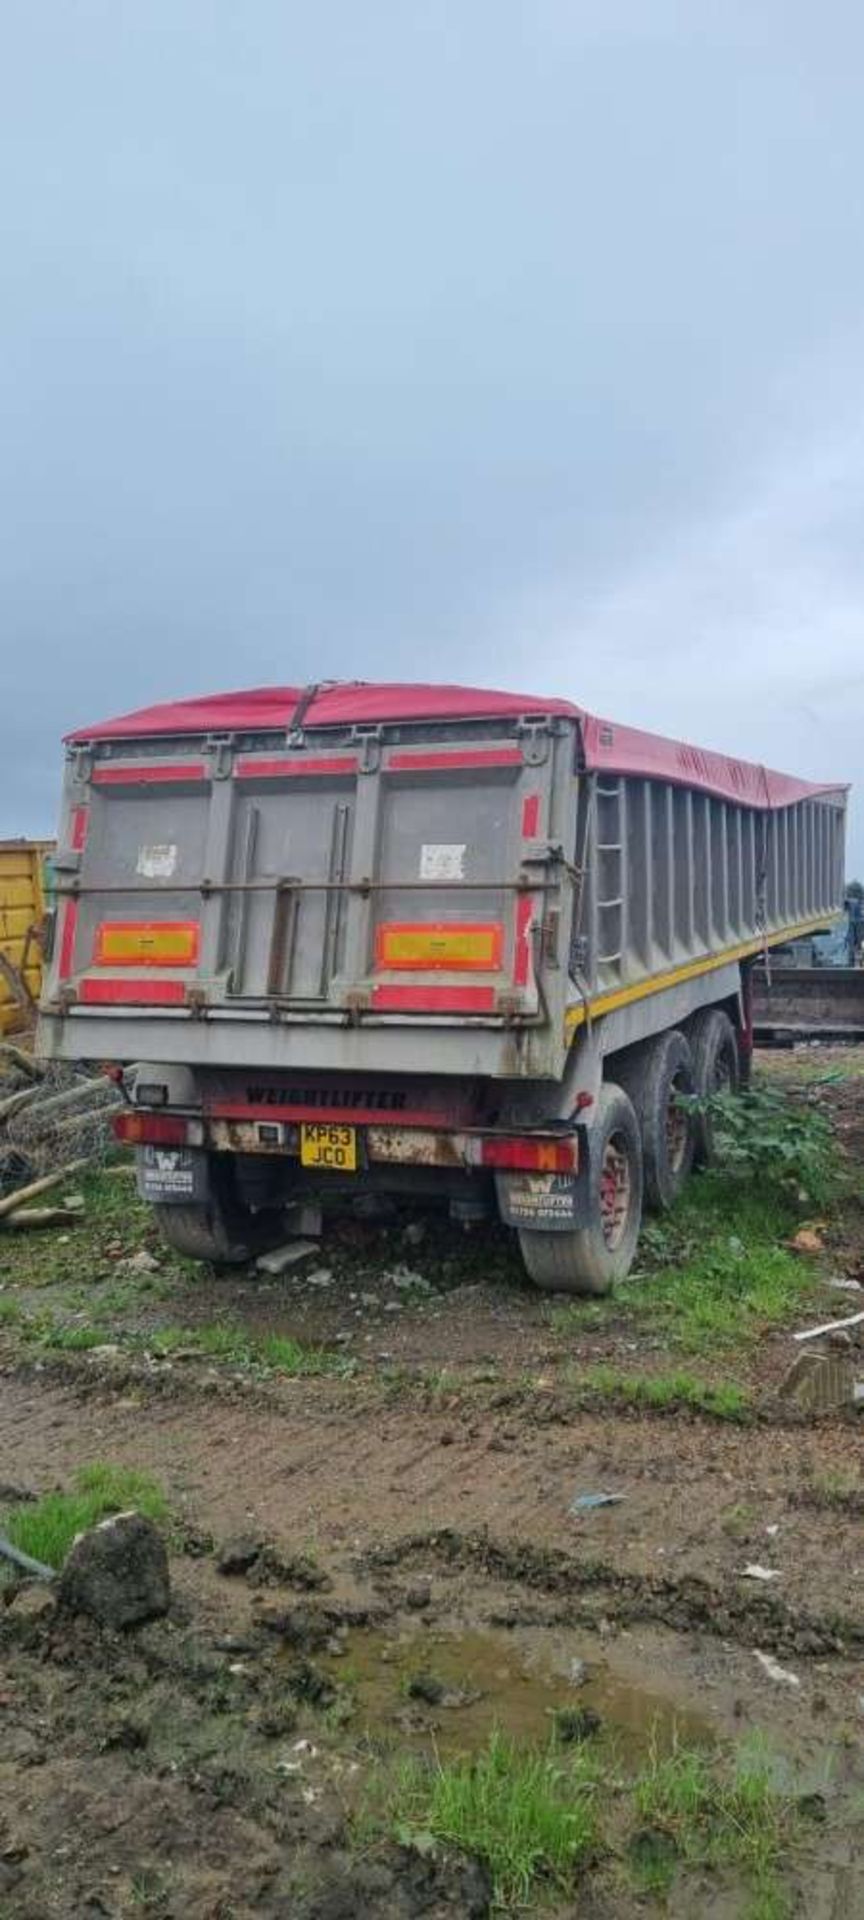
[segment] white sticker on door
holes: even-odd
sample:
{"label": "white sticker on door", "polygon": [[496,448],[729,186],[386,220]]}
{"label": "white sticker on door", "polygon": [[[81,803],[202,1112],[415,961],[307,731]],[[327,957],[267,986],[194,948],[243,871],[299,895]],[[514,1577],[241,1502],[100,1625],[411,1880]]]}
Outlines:
{"label": "white sticker on door", "polygon": [[466,849],[466,844],[451,844],[430,843],[421,845],[420,860],[420,878],[426,880],[446,881],[447,880],[463,880]]}
{"label": "white sticker on door", "polygon": [[173,843],[140,847],[136,864],[136,872],[143,877],[150,879],[170,879],[175,872],[178,861],[178,847]]}

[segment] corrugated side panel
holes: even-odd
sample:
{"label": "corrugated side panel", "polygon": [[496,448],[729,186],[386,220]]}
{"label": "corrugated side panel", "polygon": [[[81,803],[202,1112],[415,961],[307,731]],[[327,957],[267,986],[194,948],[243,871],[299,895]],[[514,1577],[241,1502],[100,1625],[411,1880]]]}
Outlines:
{"label": "corrugated side panel", "polygon": [[740,805],[667,782],[597,773],[583,792],[579,865],[586,867],[574,925],[575,952],[581,955],[582,975],[597,998],[725,958],[742,958],[762,947],[828,923],[843,905],[846,792],[825,793],[769,809]]}

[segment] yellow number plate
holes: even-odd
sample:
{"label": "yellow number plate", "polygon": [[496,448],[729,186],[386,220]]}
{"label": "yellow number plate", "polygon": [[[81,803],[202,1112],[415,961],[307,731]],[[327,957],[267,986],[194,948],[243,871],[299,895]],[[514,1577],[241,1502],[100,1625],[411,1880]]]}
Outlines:
{"label": "yellow number plate", "polygon": [[357,1167],[356,1146],[356,1129],[349,1126],[321,1124],[305,1124],[301,1126],[300,1153],[301,1165],[344,1172],[355,1172]]}

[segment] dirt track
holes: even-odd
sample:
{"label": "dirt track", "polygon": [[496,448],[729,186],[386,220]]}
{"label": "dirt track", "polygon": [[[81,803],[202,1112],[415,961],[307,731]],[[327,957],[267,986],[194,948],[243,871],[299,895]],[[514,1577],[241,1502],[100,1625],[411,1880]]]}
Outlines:
{"label": "dirt track", "polygon": [[[0,1480],[37,1492],[67,1483],[72,1469],[96,1459],[148,1469],[164,1485],[175,1515],[175,1619],[122,1641],[54,1624],[42,1596],[20,1594],[1,1623],[0,1914],[294,1915],[329,1920],[361,1910],[384,1917],[483,1912],[483,1890],[456,1865],[379,1851],[359,1869],[344,1826],[357,1781],[375,1763],[375,1739],[456,1738],[459,1716],[378,1696],[389,1665],[427,1659],[480,1682],[487,1718],[528,1713],[527,1676],[543,1687],[542,1714],[566,1698],[573,1659],[588,1663],[584,1696],[637,1741],[655,1720],[734,1738],[757,1727],[822,1783],[831,1758],[828,1829],[797,1861],[791,1883],[806,1912],[838,1917],[862,1909],[850,1798],[860,1785],[864,1690],[864,1495],[853,1486],[861,1443],[854,1415],[805,1422],[764,1394],[746,1424],[575,1403],[565,1384],[580,1342],[572,1329],[556,1330],[544,1305],[511,1284],[458,1283],[385,1318],[383,1299],[360,1310],[368,1362],[347,1378],[282,1379],[188,1355],[159,1361],[139,1352],[34,1353],[8,1342],[0,1405]],[[330,1341],[358,1318],[356,1305],[297,1282],[254,1302],[253,1323]],[[277,1615],[301,1604],[320,1616],[299,1656],[318,1645],[332,1718],[285,1686]],[[213,1547],[238,1531],[271,1541],[278,1562],[265,1585],[217,1573]],[[645,1909],[615,1874],[604,1869],[581,1904],[556,1910],[622,1917]],[[613,1314],[603,1326],[585,1325],[584,1350],[641,1366],[646,1352]],[[244,1278],[197,1284],[197,1316],[241,1312],[255,1285]],[[850,1079],[834,1112],[857,1152],[864,1080]],[[745,1363],[756,1382],[778,1374],[789,1344],[776,1332]],[[332,1698],[347,1644],[356,1675],[353,1711],[333,1716]],[[718,1916],[748,1912],[741,1890],[720,1884],[697,1895]],[[622,1493],[621,1504],[578,1516],[568,1510],[580,1490]],[[856,1205],[838,1225],[834,1259],[855,1266]],[[769,1679],[755,1652],[773,1655],[800,1684]],[[688,1880],[670,1895],[672,1913],[693,1912],[694,1884]],[[294,1736],[313,1740],[319,1757],[291,1760]],[[754,1561],[780,1573],[764,1585],[742,1571]],[[19,1278],[25,1303],[37,1291],[30,1266]],[[267,1710],[282,1702],[284,1725],[265,1728]],[[502,1632],[514,1651],[500,1686]],[[428,1370],[411,1373],[407,1360],[425,1352]],[[309,1595],[296,1560],[316,1570]]]}

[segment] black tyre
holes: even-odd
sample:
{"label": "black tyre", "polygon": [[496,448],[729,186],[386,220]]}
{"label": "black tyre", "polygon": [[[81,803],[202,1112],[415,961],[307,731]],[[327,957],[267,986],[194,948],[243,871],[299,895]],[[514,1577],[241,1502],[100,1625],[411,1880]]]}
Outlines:
{"label": "black tyre", "polygon": [[678,1198],[691,1170],[694,1153],[695,1115],[682,1102],[695,1091],[694,1070],[690,1045],[681,1031],[671,1030],[642,1045],[614,1067],[635,1108],[641,1131],[644,1166],[645,1204],[653,1210],[665,1210]]}
{"label": "black tyre", "polygon": [[[695,1092],[700,1100],[720,1092],[736,1093],[740,1089],[741,1071],[736,1031],[727,1014],[718,1008],[704,1010],[694,1017],[689,1029]],[[714,1164],[716,1157],[714,1127],[710,1116],[704,1113],[696,1113],[694,1127],[694,1158],[697,1165],[708,1166]]]}
{"label": "black tyre", "polygon": [[242,1264],[260,1249],[240,1234],[230,1234],[223,1216],[217,1209],[204,1203],[190,1204],[154,1204],[152,1210],[162,1236],[174,1251],[195,1260],[217,1264]]}
{"label": "black tyre", "polygon": [[606,1084],[601,1089],[589,1147],[590,1223],[586,1227],[566,1232],[519,1230],[519,1242],[527,1272],[536,1285],[544,1290],[585,1295],[604,1295],[628,1272],[635,1252],[641,1222],[643,1181],[641,1140],[638,1122],[629,1098],[618,1085]]}

